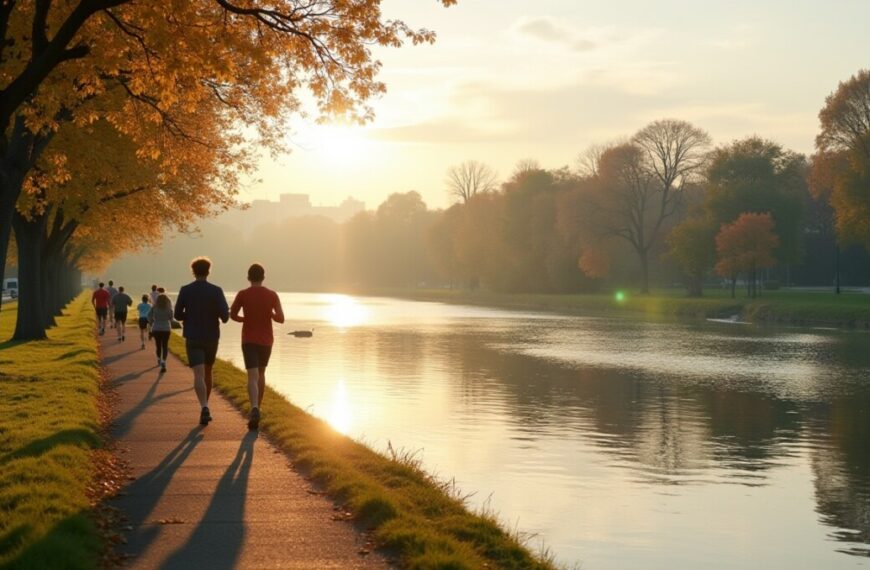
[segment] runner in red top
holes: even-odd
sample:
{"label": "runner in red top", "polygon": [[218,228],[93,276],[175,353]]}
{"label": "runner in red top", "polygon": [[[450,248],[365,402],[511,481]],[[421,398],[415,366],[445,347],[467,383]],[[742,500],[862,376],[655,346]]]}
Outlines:
{"label": "runner in red top", "polygon": [[99,288],[92,293],[92,304],[95,308],[98,324],[99,334],[103,335],[105,331],[106,318],[107,318],[110,295],[109,291],[104,288],[104,283],[100,282],[99,284]]}
{"label": "runner in red top", "polygon": [[[243,357],[248,376],[248,389],[251,406],[251,411],[248,424],[249,429],[258,429],[260,417],[260,408],[265,388],[265,370],[268,364],[274,339],[272,328],[272,321],[284,323],[284,315],[277,293],[262,285],[265,274],[264,268],[258,264],[252,264],[248,271],[248,278],[252,286],[237,293],[230,310],[230,317],[234,320],[243,323],[242,332],[242,347]],[[239,315],[240,309],[244,315]]]}

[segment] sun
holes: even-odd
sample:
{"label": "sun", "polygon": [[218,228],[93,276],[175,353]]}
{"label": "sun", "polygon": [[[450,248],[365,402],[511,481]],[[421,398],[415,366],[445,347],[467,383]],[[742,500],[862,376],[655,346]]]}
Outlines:
{"label": "sun", "polygon": [[332,167],[357,167],[368,162],[371,157],[371,141],[366,138],[364,126],[326,124],[312,126],[306,134],[306,140],[303,145],[309,148],[313,154],[320,161]]}

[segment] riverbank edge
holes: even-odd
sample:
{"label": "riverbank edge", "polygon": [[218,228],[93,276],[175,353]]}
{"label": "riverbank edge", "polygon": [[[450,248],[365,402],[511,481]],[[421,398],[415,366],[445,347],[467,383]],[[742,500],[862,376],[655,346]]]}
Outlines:
{"label": "riverbank edge", "polygon": [[[293,466],[321,487],[326,495],[339,504],[335,517],[349,519],[371,532],[376,544],[405,569],[471,569],[493,567],[508,569],[556,569],[555,564],[547,551],[534,555],[524,544],[520,533],[506,531],[493,513],[472,513],[452,481],[440,481],[423,470],[415,451],[389,449],[390,458],[334,430],[328,423],[309,414],[267,385],[260,426],[261,433],[288,456]],[[219,358],[213,370],[214,387],[245,415],[249,412],[246,372]],[[172,335],[169,349],[187,364],[183,337]]]}
{"label": "riverbank edge", "polygon": [[[89,303],[89,294],[85,292],[68,303],[55,326],[47,330],[48,340],[27,342],[0,341],[0,360],[3,372],[0,376],[0,457],[0,510],[4,518],[0,538],[0,568],[75,568],[88,569],[111,566],[117,563],[109,549],[112,515],[103,502],[123,482],[105,432],[112,413],[106,397],[95,332],[94,315]],[[4,304],[0,317],[0,338],[10,339],[15,321],[14,304]]]}
{"label": "riverbank edge", "polygon": [[759,324],[828,327],[851,329],[870,329],[870,296],[866,306],[858,307],[843,305],[832,295],[822,298],[823,293],[814,293],[820,297],[816,302],[808,302],[804,299],[793,301],[779,297],[744,298],[696,297],[666,295],[629,295],[621,301],[611,294],[504,294],[491,292],[430,289],[384,289],[349,293],[442,303],[598,317],[606,316],[643,317],[651,319],[722,319]]}

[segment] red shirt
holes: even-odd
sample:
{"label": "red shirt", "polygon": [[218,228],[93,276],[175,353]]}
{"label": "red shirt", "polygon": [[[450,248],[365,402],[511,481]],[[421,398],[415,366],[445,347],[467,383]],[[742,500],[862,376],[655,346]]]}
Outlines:
{"label": "red shirt", "polygon": [[100,289],[95,290],[92,296],[92,301],[95,301],[95,308],[108,308],[109,304],[110,296],[109,292],[105,289],[100,288]]}
{"label": "red shirt", "polygon": [[246,288],[237,294],[231,306],[231,314],[238,314],[239,308],[243,310],[244,320],[242,330],[242,343],[248,343],[269,346],[273,344],[272,318],[273,310],[279,306],[279,301],[277,293],[265,287],[258,286]]}

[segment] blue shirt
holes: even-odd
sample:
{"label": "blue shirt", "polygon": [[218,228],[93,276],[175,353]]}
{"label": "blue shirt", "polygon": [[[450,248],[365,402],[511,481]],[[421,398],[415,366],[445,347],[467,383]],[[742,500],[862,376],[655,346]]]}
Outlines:
{"label": "blue shirt", "polygon": [[176,320],[183,322],[183,335],[187,340],[203,342],[215,342],[220,338],[219,320],[225,323],[229,320],[229,308],[223,292],[221,288],[204,280],[197,280],[182,287],[179,292],[174,309],[174,316]]}
{"label": "blue shirt", "polygon": [[139,304],[138,303],[137,308],[138,314],[140,319],[147,319],[151,310],[151,305],[147,303],[143,302]]}

